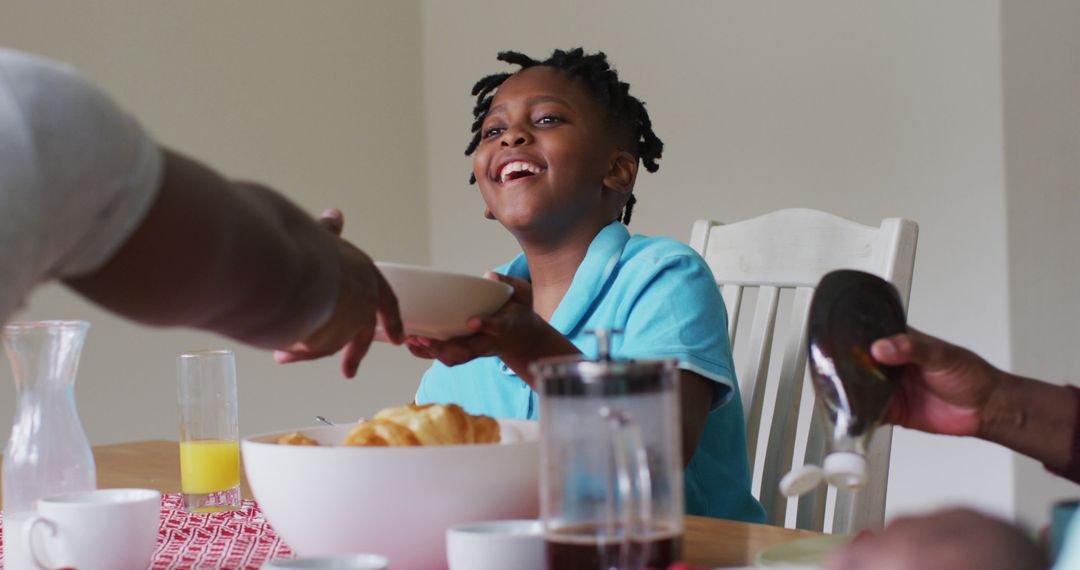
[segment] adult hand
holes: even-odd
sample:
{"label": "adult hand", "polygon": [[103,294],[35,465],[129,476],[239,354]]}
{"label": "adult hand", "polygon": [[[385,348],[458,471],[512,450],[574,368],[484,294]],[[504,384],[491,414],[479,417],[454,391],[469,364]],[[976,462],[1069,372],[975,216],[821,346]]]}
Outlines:
{"label": "adult hand", "polygon": [[367,353],[374,336],[376,322],[380,323],[388,338],[395,344],[400,344],[404,338],[397,300],[388,283],[375,266],[370,257],[340,237],[344,222],[343,215],[338,209],[328,209],[321,216],[319,222],[336,236],[341,272],[338,299],[333,312],[327,322],[307,338],[287,348],[275,352],[275,358],[280,364],[319,358],[332,354],[345,347],[341,370],[348,379],[354,377],[362,359]]}
{"label": "adult hand", "polygon": [[484,277],[511,285],[514,291],[508,301],[497,311],[489,316],[470,318],[466,325],[475,333],[443,341],[422,337],[410,337],[405,341],[409,349],[416,357],[436,359],[448,366],[459,365],[480,357],[498,355],[507,359],[526,353],[534,345],[538,329],[552,328],[532,310],[532,285],[524,280],[488,271]]}
{"label": "adult hand", "polygon": [[879,570],[1041,570],[1048,567],[1046,560],[1034,542],[1018,529],[1002,521],[965,509],[953,509],[926,516],[897,519],[880,532],[860,535],[845,549],[832,555],[823,567],[827,570],[858,570],[872,568]]}
{"label": "adult hand", "polygon": [[899,425],[928,432],[951,435],[968,436],[983,435],[987,418],[985,414],[989,400],[1002,381],[1003,373],[972,352],[910,328],[908,333],[877,340],[871,346],[871,355],[881,364],[905,366],[901,384],[895,392],[883,420]]}

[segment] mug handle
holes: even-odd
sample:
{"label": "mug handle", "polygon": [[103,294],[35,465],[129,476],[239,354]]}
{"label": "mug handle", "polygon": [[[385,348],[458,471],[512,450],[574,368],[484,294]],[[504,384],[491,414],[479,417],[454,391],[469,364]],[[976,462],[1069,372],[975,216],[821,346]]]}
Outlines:
{"label": "mug handle", "polygon": [[23,543],[29,553],[32,561],[40,570],[51,570],[50,566],[43,564],[35,547],[35,530],[39,524],[44,525],[48,528],[51,537],[55,537],[57,533],[57,525],[51,520],[40,515],[33,515],[27,522],[23,530]]}
{"label": "mug handle", "polygon": [[[652,517],[651,474],[649,469],[648,458],[640,428],[627,412],[612,409],[605,406],[600,410],[600,414],[608,423],[612,438],[613,450],[619,493],[623,498],[624,507],[622,515],[623,535],[620,545],[620,566],[624,568],[634,568],[639,567],[631,561],[632,548],[632,539],[635,533],[635,509],[639,521],[649,522]],[[636,485],[639,500],[634,500],[633,489]],[[632,452],[627,458],[627,446]],[[614,500],[610,497],[609,504],[614,504]]]}

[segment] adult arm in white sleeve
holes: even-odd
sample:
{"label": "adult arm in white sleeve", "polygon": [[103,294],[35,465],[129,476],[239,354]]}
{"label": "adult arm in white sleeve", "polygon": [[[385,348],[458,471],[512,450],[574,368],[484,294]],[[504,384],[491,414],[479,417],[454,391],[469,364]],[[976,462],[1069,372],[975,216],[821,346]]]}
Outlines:
{"label": "adult arm in white sleeve", "polygon": [[217,332],[260,347],[284,349],[287,361],[325,356],[346,347],[343,369],[351,377],[371,342],[378,315],[391,338],[400,338],[401,327],[394,295],[368,256],[337,236],[342,222],[339,213],[319,223],[279,194],[258,184],[231,181],[195,160],[157,146],[139,125],[99,90],[66,66],[17,52],[0,50],[0,119],[18,130],[17,183],[4,188],[8,203],[19,207],[20,262],[30,277],[21,281],[19,287],[57,277],[91,300],[130,319],[153,325],[190,326]]}
{"label": "adult arm in white sleeve", "polygon": [[95,302],[139,322],[160,325],[182,325],[211,330],[257,346],[286,349],[297,358],[320,357],[348,346],[343,364],[346,375],[352,376],[371,341],[377,313],[393,336],[400,337],[401,327],[394,295],[368,256],[304,213],[276,192],[257,184],[228,181],[201,163],[167,150],[159,194],[141,224],[108,262],[88,275],[67,279],[69,285]]}

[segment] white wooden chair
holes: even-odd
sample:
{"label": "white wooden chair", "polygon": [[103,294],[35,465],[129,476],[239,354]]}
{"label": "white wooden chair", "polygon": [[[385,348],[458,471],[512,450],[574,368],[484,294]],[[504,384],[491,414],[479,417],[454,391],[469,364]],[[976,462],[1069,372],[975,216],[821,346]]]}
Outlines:
{"label": "white wooden chair", "polygon": [[808,209],[785,209],[728,225],[708,220],[695,221],[690,244],[707,261],[719,285],[728,311],[729,329],[746,420],[750,464],[754,479],[754,493],[764,506],[770,524],[844,534],[883,526],[892,432],[890,426],[883,426],[875,432],[868,456],[870,468],[868,483],[859,493],[828,491],[824,485],[800,498],[791,500],[779,493],[778,480],[794,466],[810,463],[820,465],[825,451],[825,429],[816,410],[806,364],[808,310],[814,288],[825,273],[840,268],[856,269],[875,274],[896,285],[906,309],[911,284],[918,229],[916,222],[897,218],[884,219],[879,227],[865,226],[827,213]]}

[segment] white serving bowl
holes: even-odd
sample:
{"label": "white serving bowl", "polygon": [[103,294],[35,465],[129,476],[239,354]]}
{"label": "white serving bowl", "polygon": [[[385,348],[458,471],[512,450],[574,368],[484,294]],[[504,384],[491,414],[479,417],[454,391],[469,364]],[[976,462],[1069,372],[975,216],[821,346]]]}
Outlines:
{"label": "white serving bowl", "polygon": [[499,420],[503,443],[491,444],[415,447],[338,447],[352,426],[326,426],[298,430],[324,446],[293,446],[274,443],[284,432],[247,437],[242,440],[243,463],[250,489],[267,519],[282,538],[301,557],[363,552],[388,556],[392,570],[446,568],[446,530],[452,526],[468,522],[505,519],[533,519],[539,516],[539,455],[537,423],[520,420]]}
{"label": "white serving bowl", "polygon": [[[466,323],[471,317],[489,315],[495,312],[509,299],[513,290],[510,285],[476,276],[440,271],[429,268],[376,261],[376,266],[389,283],[397,298],[406,334],[443,340],[472,333]],[[386,340],[381,331],[375,337],[380,340]]]}

